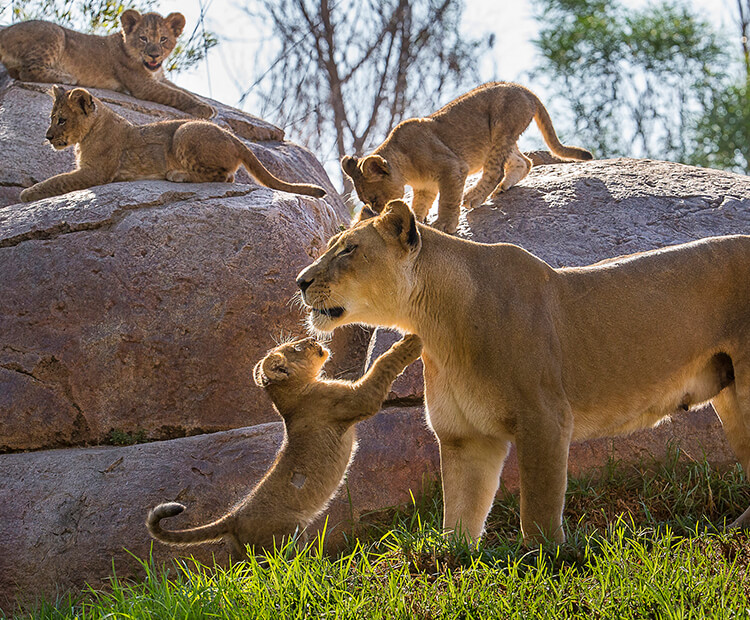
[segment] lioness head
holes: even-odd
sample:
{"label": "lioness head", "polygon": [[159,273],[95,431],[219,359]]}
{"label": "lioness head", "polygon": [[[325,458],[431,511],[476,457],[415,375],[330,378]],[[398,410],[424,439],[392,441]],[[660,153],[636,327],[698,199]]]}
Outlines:
{"label": "lioness head", "polygon": [[292,379],[306,384],[311,382],[319,375],[324,364],[330,355],[329,350],[311,337],[309,337],[280,345],[272,350],[261,360],[256,364],[253,373],[255,383],[260,387],[267,387],[272,384],[282,383]]}
{"label": "lioness head", "polygon": [[51,93],[55,99],[50,117],[50,125],[45,136],[57,151],[80,142],[90,130],[98,112],[98,106],[102,103],[86,90],[80,87],[66,92],[62,87],[55,85],[52,89]]}
{"label": "lioness head", "polygon": [[149,71],[157,71],[175,47],[177,39],[182,32],[185,25],[185,17],[180,13],[171,13],[165,18],[156,13],[146,13],[142,15],[134,9],[130,9],[123,12],[120,17],[126,53],[132,58],[139,59]]}
{"label": "lioness head", "polygon": [[414,282],[413,265],[421,247],[421,237],[414,215],[405,202],[398,200],[389,203],[381,215],[368,210],[360,221],[347,230],[331,238],[324,254],[298,275],[297,283],[302,293],[302,299],[309,310],[309,323],[314,330],[329,332],[339,325],[354,323],[402,327],[397,308],[407,306]]}
{"label": "lioness head", "polygon": [[352,180],[360,200],[377,212],[382,212],[388,202],[404,197],[405,183],[399,171],[381,156],[373,154],[360,159],[350,156],[345,156],[341,162],[342,169]]}

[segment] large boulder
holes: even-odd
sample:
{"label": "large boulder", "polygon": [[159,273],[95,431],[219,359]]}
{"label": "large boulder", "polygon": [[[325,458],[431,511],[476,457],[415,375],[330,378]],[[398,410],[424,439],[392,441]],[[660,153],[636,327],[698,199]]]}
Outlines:
{"label": "large boulder", "polygon": [[[667,162],[623,158],[561,165],[535,165],[528,177],[493,202],[461,215],[458,236],[482,243],[508,242],[518,244],[556,267],[586,265],[606,258],[717,235],[750,232],[750,180],[747,176]],[[601,466],[611,457],[632,462],[648,458],[665,458],[668,445],[679,446],[696,459],[706,458],[716,465],[725,466],[736,461],[712,407],[707,406],[675,417],[654,430],[642,431],[626,437],[598,440],[572,445],[569,463],[571,473],[580,474]],[[396,402],[411,402],[423,396],[423,381],[413,365],[394,385],[389,397]],[[393,343],[396,336],[388,330],[377,329],[370,344],[366,367]],[[504,469],[503,480],[507,488],[518,489],[517,463],[513,451]]]}
{"label": "large boulder", "polygon": [[[0,457],[0,504],[3,516],[0,526],[0,608],[9,611],[17,603],[31,603],[39,597],[52,598],[68,590],[79,592],[86,583],[100,588],[114,567],[119,577],[140,576],[138,564],[128,551],[141,558],[148,558],[152,543],[144,524],[148,509],[164,501],[179,501],[188,507],[182,515],[169,520],[169,529],[200,525],[221,516],[254,487],[271,464],[283,434],[281,421],[230,431],[121,448],[83,448],[10,454]],[[361,514],[410,501],[410,488],[417,498],[423,487],[423,475],[437,477],[437,447],[425,426],[421,409],[388,409],[359,425],[360,444],[346,482],[326,512],[311,529],[311,535],[320,530],[328,518],[326,541],[331,549],[338,547]],[[189,554],[206,563],[228,561],[228,549],[221,543],[180,549],[153,542],[153,557],[159,562]]]}
{"label": "large boulder", "polygon": [[[302,317],[293,302],[296,273],[313,259],[348,217],[348,211],[321,166],[307,150],[283,140],[283,132],[269,123],[214,102],[220,111],[216,120],[239,134],[272,172],[287,180],[319,183],[330,192],[323,200],[265,189],[244,173],[235,184],[181,184],[159,181],[107,184],[25,205],[16,203],[20,188],[73,168],[74,150],[55,152],[44,139],[52,103],[47,84],[20,83],[0,74],[0,129],[5,141],[0,157],[0,205],[13,203],[0,210],[0,419],[0,452],[106,442],[114,436],[158,439],[240,427],[271,420],[270,406],[251,383],[252,366],[280,336],[303,333]],[[135,124],[185,116],[177,110],[110,91],[92,91]],[[350,348],[348,339],[339,337],[336,358],[342,364]]]}

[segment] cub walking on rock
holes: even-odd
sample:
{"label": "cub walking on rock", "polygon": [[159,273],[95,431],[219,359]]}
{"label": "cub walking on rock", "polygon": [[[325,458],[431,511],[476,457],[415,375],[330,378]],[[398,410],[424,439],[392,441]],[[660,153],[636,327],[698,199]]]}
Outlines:
{"label": "cub walking on rock", "polygon": [[0,31],[0,59],[14,79],[39,82],[62,83],[127,92],[135,97],[174,107],[197,117],[210,118],[216,111],[193,94],[174,85],[165,78],[162,64],[172,51],[185,25],[185,17],[180,13],[171,13],[165,18],[156,13],[141,14],[131,8],[120,15],[121,32],[106,36],[84,34],[47,21],[33,20],[12,25]]}
{"label": "cub walking on rock", "polygon": [[326,379],[319,374],[330,353],[311,337],[282,345],[271,351],[254,367],[255,384],[265,388],[285,424],[285,437],[274,463],[255,489],[226,515],[207,525],[184,530],[163,530],[159,522],[162,518],[175,516],[185,509],[180,503],[162,503],[150,511],[146,524],[153,537],[169,544],[188,545],[228,538],[236,558],[245,557],[245,544],[269,550],[284,537],[303,530],[324,510],[342,482],[356,447],[355,424],[378,413],[392,383],[403,370],[420,356],[423,345],[417,336],[407,335],[379,358],[363,377],[355,382]]}
{"label": "cub walking on rock", "polygon": [[[546,108],[530,90],[515,83],[495,82],[483,85],[456,99],[428,117],[405,120],[395,127],[386,140],[369,155],[360,159],[348,156],[342,159],[342,170],[352,178],[359,198],[377,212],[381,212],[389,201],[403,197],[406,184],[414,189],[412,209],[419,221],[424,221],[439,191],[438,217],[433,227],[452,234],[457,230],[460,206],[471,209],[513,186],[525,177],[532,167],[532,161],[518,150],[517,139],[534,119],[552,153],[564,159],[591,160],[593,155],[583,148],[563,146],[558,139]],[[483,174],[477,184],[463,196],[467,176],[481,170]]]}
{"label": "cub walking on rock", "polygon": [[165,179],[176,182],[233,182],[235,172],[241,164],[263,185],[275,189],[318,197],[324,196],[327,192],[317,185],[288,183],[271,174],[244,143],[229,132],[210,122],[195,120],[172,120],[136,126],[109,108],[85,89],[77,88],[69,91],[54,85],[53,90],[55,100],[46,137],[55,149],[62,150],[75,143],[78,168],[72,172],[59,174],[22,191],[20,197],[23,202],[28,202],[111,182],[147,179]]}

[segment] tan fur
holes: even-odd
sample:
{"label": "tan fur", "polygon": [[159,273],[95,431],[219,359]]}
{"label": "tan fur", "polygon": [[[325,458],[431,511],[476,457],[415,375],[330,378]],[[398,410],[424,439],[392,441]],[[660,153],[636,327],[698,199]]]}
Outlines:
{"label": "tan fur", "polygon": [[309,338],[278,346],[255,366],[255,383],[265,388],[285,424],[285,438],[273,465],[255,489],[226,515],[211,524],[186,530],[173,531],[161,529],[160,518],[177,515],[185,508],[177,503],[161,504],[148,513],[147,526],[153,537],[170,544],[187,545],[228,538],[237,557],[245,556],[245,544],[270,550],[284,538],[303,531],[326,507],[342,482],[356,447],[355,424],[377,413],[393,381],[422,352],[419,337],[407,335],[379,358],[362,378],[355,382],[331,380],[319,376],[329,352],[313,339]]}
{"label": "tan fur", "polygon": [[50,178],[22,191],[21,200],[27,202],[112,182],[145,179],[165,179],[176,182],[232,182],[237,169],[241,164],[261,183],[274,189],[320,197],[326,194],[324,189],[316,185],[288,183],[277,178],[268,171],[245,144],[229,132],[208,121],[188,120],[175,120],[135,126],[112,110],[83,88],[66,91],[56,85],[53,90],[55,100],[46,137],[57,151],[76,144],[77,169]]}
{"label": "tan fur", "polygon": [[[386,326],[420,335],[424,343],[423,364],[428,418],[440,444],[445,526],[479,538],[496,492],[502,467],[511,442],[516,444],[521,480],[521,527],[527,543],[549,538],[563,540],[562,520],[569,442],[627,432],[653,425],[665,417],[711,399],[720,416],[729,440],[746,473],[750,474],[750,236],[718,237],[615,259],[585,267],[554,269],[518,246],[503,243],[486,245],[455,238],[417,223],[404,201],[393,201],[382,214],[366,220],[330,240],[328,251],[297,277],[314,328],[327,332],[349,323]],[[734,524],[750,526],[750,508]],[[343,247],[353,248],[343,260],[338,256]]]}
{"label": "tan fur", "polygon": [[122,12],[121,17],[122,31],[108,36],[89,35],[65,28],[50,22],[35,20],[15,24],[0,31],[0,59],[14,79],[37,82],[60,83],[127,92],[138,98],[171,106],[200,118],[211,118],[217,111],[191,93],[174,85],[165,78],[162,64],[173,50],[186,22],[182,13],[171,13],[165,18],[156,13],[141,14],[133,9]]}
{"label": "tan fur", "polygon": [[[342,160],[342,170],[352,178],[359,198],[380,213],[388,201],[404,196],[405,185],[410,185],[414,192],[412,208],[419,221],[424,221],[439,192],[438,217],[433,227],[451,234],[457,230],[460,205],[470,210],[513,186],[525,177],[531,168],[533,162],[519,150],[516,141],[534,118],[552,152],[564,159],[587,160],[592,158],[591,153],[581,148],[564,146],[559,142],[546,108],[531,91],[516,83],[496,82],[483,85],[460,97],[426,118],[409,119],[399,124],[372,154],[361,159],[346,156]],[[476,185],[463,195],[466,177],[481,170],[482,176]]]}

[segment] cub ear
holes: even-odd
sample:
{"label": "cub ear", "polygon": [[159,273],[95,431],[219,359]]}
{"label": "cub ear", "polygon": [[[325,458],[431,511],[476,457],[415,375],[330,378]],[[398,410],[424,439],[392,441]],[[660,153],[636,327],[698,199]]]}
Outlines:
{"label": "cub ear", "polygon": [[277,382],[285,380],[289,374],[286,358],[281,353],[271,353],[261,360],[261,371],[267,381],[266,385],[272,382]]}
{"label": "cub ear", "polygon": [[344,156],[341,161],[341,166],[344,173],[353,178],[359,173],[358,164],[358,158],[354,156]]}
{"label": "cub ear", "polygon": [[123,32],[126,34],[130,34],[141,20],[141,14],[137,10],[133,9],[130,9],[123,11],[120,17]]}
{"label": "cub ear", "polygon": [[87,115],[94,111],[96,107],[93,97],[87,90],[80,88],[76,88],[69,92],[69,100],[71,105],[80,107],[83,113]]}
{"label": "cub ear", "polygon": [[53,85],[51,89],[47,91],[53,98],[57,100],[65,96],[66,92],[65,89],[58,85]]}
{"label": "cub ear", "polygon": [[421,245],[421,236],[419,232],[414,214],[408,206],[403,200],[391,200],[386,206],[384,211],[376,224],[377,228],[398,238],[405,249],[409,251],[414,251],[419,249]]}
{"label": "cub ear", "polygon": [[357,215],[351,222],[350,227],[377,216],[379,214],[370,208],[371,207],[364,205]]}
{"label": "cub ear", "polygon": [[175,37],[178,37],[182,32],[185,26],[186,22],[184,15],[178,12],[173,12],[168,15],[164,20],[167,25]]}
{"label": "cub ear", "polygon": [[390,166],[384,158],[378,155],[370,155],[363,159],[360,165],[363,175],[369,180],[377,180],[390,174]]}

